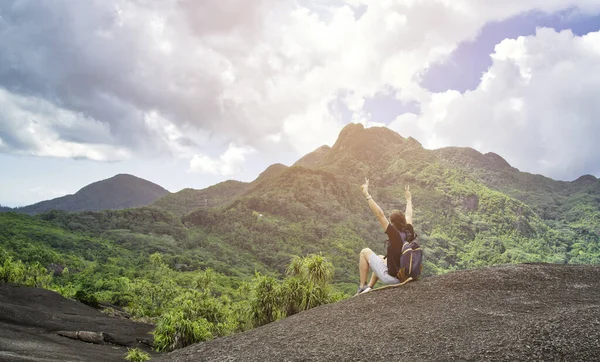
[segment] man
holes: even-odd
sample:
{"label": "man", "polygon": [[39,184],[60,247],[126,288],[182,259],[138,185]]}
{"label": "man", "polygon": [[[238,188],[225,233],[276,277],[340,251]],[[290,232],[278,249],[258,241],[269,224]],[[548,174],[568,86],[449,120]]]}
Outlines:
{"label": "man", "polygon": [[[387,247],[387,256],[378,255],[368,248],[363,249],[360,253],[359,260],[359,268],[360,282],[357,294],[361,294],[370,290],[379,279],[385,284],[397,284],[401,282],[397,277],[400,266],[400,258],[402,255],[402,250],[403,242],[399,232],[412,231],[412,218],[413,214],[412,205],[412,199],[408,184],[405,188],[405,195],[407,203],[405,214],[398,210],[393,211],[390,216],[390,221],[386,218],[382,210],[369,194],[369,180],[365,177],[365,182],[361,187],[363,193],[368,203],[370,208],[377,218],[381,226],[385,231],[388,236],[389,240]],[[373,271],[370,282],[366,284],[369,268]]]}

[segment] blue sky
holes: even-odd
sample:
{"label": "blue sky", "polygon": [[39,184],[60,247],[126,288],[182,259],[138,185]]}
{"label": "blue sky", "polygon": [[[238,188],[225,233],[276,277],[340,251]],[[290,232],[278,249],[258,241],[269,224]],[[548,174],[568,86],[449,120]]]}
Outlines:
{"label": "blue sky", "polygon": [[462,43],[447,61],[430,68],[423,78],[423,86],[433,92],[441,92],[451,89],[463,91],[475,89],[480,82],[481,75],[491,66],[491,60],[489,56],[494,50],[494,46],[504,39],[534,35],[537,27],[549,27],[559,31],[567,29],[572,30],[575,35],[582,35],[600,30],[600,15],[577,14],[576,10],[571,9],[551,14],[534,11],[518,15],[501,22],[492,22],[485,25],[475,40]]}
{"label": "blue sky", "polygon": [[407,137],[414,136],[426,147],[463,146],[499,153],[518,169],[568,181],[586,173],[600,176],[600,150],[592,136],[600,131],[594,94],[600,91],[600,51],[595,45],[600,36],[600,7],[587,0],[506,2],[506,6],[459,1],[418,4],[401,0],[372,4],[359,0],[324,3],[262,0],[174,4],[120,0],[95,3],[56,0],[30,4],[8,1],[0,4],[0,41],[7,45],[0,52],[0,205],[21,206],[75,192],[86,184],[126,172],[155,182],[173,192],[188,187],[200,189],[227,179],[250,181],[272,163],[290,164],[318,146],[333,143],[340,129],[349,122],[360,122],[367,126],[386,126]]}

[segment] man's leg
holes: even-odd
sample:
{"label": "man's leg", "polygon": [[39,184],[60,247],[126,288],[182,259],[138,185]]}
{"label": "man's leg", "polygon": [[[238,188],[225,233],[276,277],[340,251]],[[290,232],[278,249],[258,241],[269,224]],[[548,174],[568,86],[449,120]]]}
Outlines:
{"label": "man's leg", "polygon": [[368,259],[371,254],[373,254],[372,250],[368,248],[364,248],[360,253],[359,260],[359,272],[360,284],[360,288],[364,287],[366,283],[368,275],[369,267]]}
{"label": "man's leg", "polygon": [[[374,286],[377,282],[379,278],[377,276],[375,272],[373,272],[372,275],[370,282],[368,284],[369,287],[371,288],[375,287]],[[378,255],[381,259],[387,266],[387,260],[383,258],[385,257],[382,255]]]}
{"label": "man's leg", "polygon": [[387,285],[401,283],[398,279],[388,274],[387,259],[383,260],[380,256],[372,252],[368,258],[369,268],[375,273],[377,277],[382,283]]}

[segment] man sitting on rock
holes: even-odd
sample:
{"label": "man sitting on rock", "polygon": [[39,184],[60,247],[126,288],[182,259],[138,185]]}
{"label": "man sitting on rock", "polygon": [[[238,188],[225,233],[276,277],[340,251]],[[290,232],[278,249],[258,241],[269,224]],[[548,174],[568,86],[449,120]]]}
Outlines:
{"label": "man sitting on rock", "polygon": [[[357,294],[361,294],[372,289],[376,282],[380,280],[385,284],[397,284],[401,281],[396,277],[399,271],[402,252],[403,242],[399,232],[409,232],[414,233],[412,225],[412,199],[408,184],[405,188],[405,195],[407,203],[405,214],[398,210],[393,211],[390,216],[390,221],[386,218],[382,210],[369,194],[369,180],[365,177],[365,182],[361,187],[363,193],[368,203],[370,208],[377,218],[389,239],[386,257],[374,253],[371,249],[367,248],[363,249],[360,253],[359,260],[359,268],[360,282]],[[370,268],[373,272],[370,282],[366,285],[369,269]]]}

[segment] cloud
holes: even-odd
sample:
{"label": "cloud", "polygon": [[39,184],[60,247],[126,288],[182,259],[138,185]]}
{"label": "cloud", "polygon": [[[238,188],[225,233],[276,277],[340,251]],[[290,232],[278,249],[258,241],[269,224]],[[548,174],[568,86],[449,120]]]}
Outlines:
{"label": "cloud", "polygon": [[[60,127],[48,116],[43,124],[51,132],[49,137],[23,133],[24,127],[3,127],[1,152],[112,160],[128,157],[171,155],[200,161],[214,150],[233,144],[261,151],[278,139],[278,147],[301,155],[325,143],[332,143],[343,123],[332,111],[331,104],[341,93],[353,95],[347,102],[353,113],[352,119],[367,124],[376,124],[364,110],[364,100],[386,89],[404,101],[429,102],[430,95],[419,86],[421,76],[432,64],[445,61],[460,42],[473,39],[484,24],[536,9],[549,12],[576,7],[585,13],[600,10],[597,0],[511,0],[502,2],[459,0],[410,1],[406,0],[368,2],[360,0],[329,2],[260,0],[148,1],[118,0],[105,1],[51,0],[36,2],[8,0],[0,2],[0,86],[8,99],[15,102],[24,97],[31,101],[27,112],[38,115],[51,106],[74,117],[86,127]],[[211,169],[221,170],[219,158]]]}
{"label": "cloud", "polygon": [[[454,91],[441,94],[433,94],[417,121],[426,146],[458,145],[475,147],[483,152],[493,151],[500,154],[516,167],[561,179],[572,180],[586,173],[600,173],[600,144],[596,138],[600,131],[600,122],[596,121],[600,110],[597,94],[600,90],[600,31],[577,37],[570,31],[557,32],[553,29],[541,28],[532,36],[507,39],[496,46],[492,58],[493,64],[483,76],[480,84],[475,90],[460,94]],[[441,107],[440,102],[439,97],[445,98]]]}
{"label": "cloud", "polygon": [[111,134],[108,126],[82,114],[58,107],[49,102],[38,98],[15,95],[0,88],[0,151],[8,150],[15,154],[52,157],[85,158],[98,161],[117,161],[130,158],[130,154],[127,149],[116,144]]}
{"label": "cloud", "polygon": [[193,156],[188,167],[190,172],[195,172],[227,176],[235,174],[243,170],[247,155],[255,152],[254,148],[246,147],[238,147],[233,144],[230,144],[226,151],[217,159],[214,159],[206,155],[201,154],[197,154]]}

